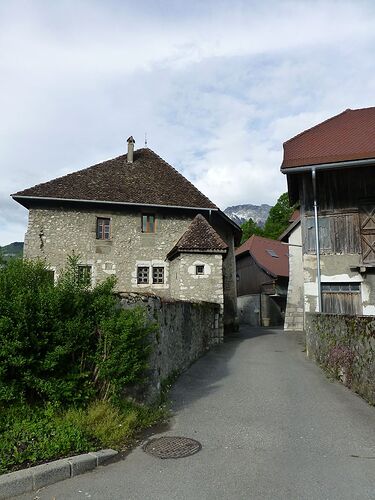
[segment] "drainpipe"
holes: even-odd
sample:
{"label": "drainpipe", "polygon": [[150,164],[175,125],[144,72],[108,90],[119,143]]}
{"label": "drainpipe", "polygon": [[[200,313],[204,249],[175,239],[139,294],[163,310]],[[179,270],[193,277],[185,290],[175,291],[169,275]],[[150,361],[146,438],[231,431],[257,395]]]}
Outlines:
{"label": "drainpipe", "polygon": [[318,297],[318,313],[322,312],[322,308],[321,285],[321,279],[320,256],[320,250],[319,233],[318,218],[317,197],[316,174],[316,169],[312,167],[311,171],[312,175],[313,195],[314,213],[315,234],[317,265],[317,275]]}

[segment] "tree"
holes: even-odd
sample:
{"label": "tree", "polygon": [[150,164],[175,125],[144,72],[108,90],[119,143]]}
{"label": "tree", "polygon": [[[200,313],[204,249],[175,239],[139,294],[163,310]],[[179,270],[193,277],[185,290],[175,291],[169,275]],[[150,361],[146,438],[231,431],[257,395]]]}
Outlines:
{"label": "tree", "polygon": [[263,236],[272,239],[277,239],[289,225],[289,221],[292,214],[295,209],[295,206],[291,206],[289,202],[288,193],[283,193],[278,199],[276,203],[270,210],[269,215],[266,221],[263,232]]}
{"label": "tree", "polygon": [[263,235],[263,231],[261,227],[260,227],[254,222],[252,218],[250,218],[250,219],[241,225],[242,233],[242,235],[241,244],[245,242],[248,239],[254,234],[262,236]]}

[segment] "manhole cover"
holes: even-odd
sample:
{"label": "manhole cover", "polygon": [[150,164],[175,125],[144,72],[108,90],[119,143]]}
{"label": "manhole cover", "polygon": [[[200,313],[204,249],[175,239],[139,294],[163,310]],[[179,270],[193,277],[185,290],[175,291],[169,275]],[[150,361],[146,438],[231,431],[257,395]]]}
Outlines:
{"label": "manhole cover", "polygon": [[183,458],[197,453],[201,448],[201,444],[197,441],[191,438],[170,436],[164,436],[159,438],[154,438],[148,441],[143,447],[144,451],[149,454],[163,459],[172,458]]}

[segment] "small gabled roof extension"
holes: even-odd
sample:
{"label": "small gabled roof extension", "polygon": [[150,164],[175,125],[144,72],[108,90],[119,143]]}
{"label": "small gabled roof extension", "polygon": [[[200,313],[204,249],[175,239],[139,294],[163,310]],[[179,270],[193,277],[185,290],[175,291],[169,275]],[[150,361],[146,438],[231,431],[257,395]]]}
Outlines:
{"label": "small gabled roof extension", "polygon": [[300,214],[300,210],[296,209],[293,213],[289,221],[290,224],[278,238],[279,241],[288,242],[289,237],[294,228],[299,224],[300,224],[301,218]]}
{"label": "small gabled roof extension", "polygon": [[217,206],[213,203],[182,175],[154,152],[146,147],[134,152],[133,163],[128,163],[126,154],[103,162],[90,167],[55,179],[18,192],[12,195],[15,200],[28,207],[32,201],[43,199],[58,200],[84,201],[141,205],[170,206],[191,208],[214,209],[218,210]]}
{"label": "small gabled roof extension", "polygon": [[354,110],[348,109],[341,113],[295,136],[284,143],[284,156],[281,168],[284,172],[288,170],[292,171],[294,167],[358,160],[362,160],[375,158],[375,107]]}
{"label": "small gabled roof extension", "polygon": [[236,251],[236,258],[237,258],[246,254],[250,254],[258,265],[269,274],[274,277],[281,276],[288,277],[289,271],[288,245],[279,241],[266,238],[255,235],[252,235],[249,239],[242,244]]}
{"label": "small gabled roof extension", "polygon": [[170,260],[179,253],[227,253],[228,246],[208,222],[200,213],[193,220],[187,229],[167,256]]}

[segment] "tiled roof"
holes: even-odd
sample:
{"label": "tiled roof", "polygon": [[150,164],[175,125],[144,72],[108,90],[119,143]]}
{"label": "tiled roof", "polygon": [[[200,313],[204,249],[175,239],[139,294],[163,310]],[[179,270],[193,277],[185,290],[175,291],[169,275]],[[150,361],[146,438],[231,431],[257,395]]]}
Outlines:
{"label": "tiled roof", "polygon": [[292,214],[289,220],[289,223],[293,223],[295,221],[300,218],[300,210],[298,209],[296,209]]}
{"label": "tiled roof", "polygon": [[197,252],[222,253],[227,251],[228,246],[208,222],[200,213],[193,220],[185,232],[178,241],[172,250],[169,252],[168,257],[172,257],[178,253],[183,252]]}
{"label": "tiled roof", "polygon": [[236,258],[249,252],[259,266],[274,277],[281,276],[287,277],[289,273],[288,245],[279,241],[252,235],[249,239],[240,246],[236,251]]}
{"label": "tiled roof", "polygon": [[16,193],[12,196],[18,201],[23,201],[20,197],[64,199],[75,200],[99,201],[136,204],[161,205],[197,208],[208,208],[217,209],[217,207],[180,173],[150,149],[144,148],[135,151],[133,163],[127,163],[127,154],[103,162],[90,167],[35,186]]}
{"label": "tiled roof", "polygon": [[292,169],[293,167],[363,159],[375,158],[375,106],[370,108],[358,109],[353,110],[349,109],[297,135],[284,143],[284,155],[282,169]]}
{"label": "tiled roof", "polygon": [[298,209],[293,212],[293,213],[289,221],[289,225],[284,231],[278,238],[279,241],[288,242],[289,237],[292,231],[300,222],[300,210]]}

